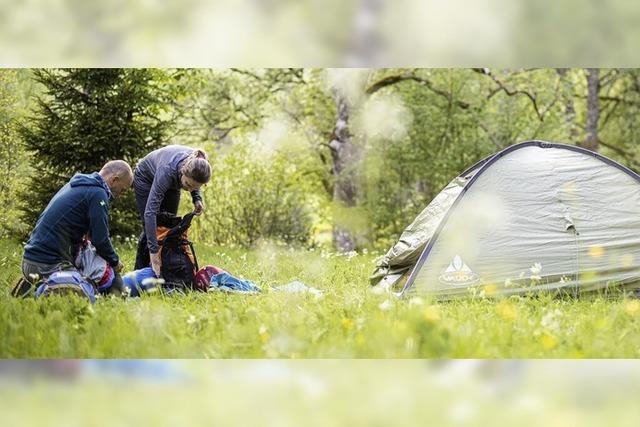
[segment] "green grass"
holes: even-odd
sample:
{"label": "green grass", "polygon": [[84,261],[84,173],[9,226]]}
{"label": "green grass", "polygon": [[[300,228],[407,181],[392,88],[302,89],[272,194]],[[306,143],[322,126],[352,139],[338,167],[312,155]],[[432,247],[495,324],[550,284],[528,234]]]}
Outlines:
{"label": "green grass", "polygon": [[[2,298],[0,305],[0,358],[90,357],[95,358],[272,358],[636,358],[640,356],[640,302],[619,295],[612,298],[590,297],[577,300],[541,298],[478,299],[439,303],[418,298],[399,300],[370,292],[367,282],[375,257],[372,253],[351,258],[318,251],[295,250],[282,247],[266,246],[249,251],[219,247],[196,246],[200,263],[217,265],[259,284],[264,288],[298,280],[324,291],[324,297],[267,291],[259,295],[193,294],[183,297],[149,295],[139,299],[101,298],[93,307],[82,299],[53,297],[45,300],[18,300],[9,296],[9,288],[19,275],[21,247],[12,241],[0,244]],[[127,266],[133,264],[133,248],[120,248]]]}

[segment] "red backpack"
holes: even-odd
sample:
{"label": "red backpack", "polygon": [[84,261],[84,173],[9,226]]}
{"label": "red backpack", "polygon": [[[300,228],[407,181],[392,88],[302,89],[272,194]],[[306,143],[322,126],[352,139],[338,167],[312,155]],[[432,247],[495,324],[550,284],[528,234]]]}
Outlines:
{"label": "red backpack", "polygon": [[215,266],[209,265],[200,269],[196,274],[194,280],[194,289],[204,292],[207,292],[209,288],[211,277],[212,277],[218,274],[226,272],[226,271]]}

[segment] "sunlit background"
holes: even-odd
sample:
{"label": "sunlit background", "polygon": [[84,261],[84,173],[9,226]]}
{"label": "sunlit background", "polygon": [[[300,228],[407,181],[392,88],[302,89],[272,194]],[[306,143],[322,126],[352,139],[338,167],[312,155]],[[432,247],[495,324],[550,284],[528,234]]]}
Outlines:
{"label": "sunlit background", "polygon": [[68,64],[87,66],[105,65],[166,66],[421,66],[576,66],[637,65],[636,47],[640,32],[640,3],[624,0],[603,2],[572,0],[555,1],[461,0],[446,1],[428,0],[308,0],[302,1],[280,0],[116,0],[89,2],[79,0],[31,1],[3,0],[0,4],[0,46],[2,66],[46,66]]}
{"label": "sunlit background", "polygon": [[[637,43],[640,38],[640,3],[623,0],[605,2],[576,0],[524,2],[501,0],[452,1],[422,0],[325,0],[321,1],[263,0],[212,1],[196,0],[26,1],[4,0],[0,1],[0,65],[13,67],[68,66],[354,66],[611,66],[637,65]],[[242,420],[247,425],[444,425],[541,426],[640,425],[637,398],[640,387],[640,364],[633,361],[339,361],[54,361],[0,361],[0,406],[2,425],[113,425],[210,425]],[[393,127],[366,126],[367,137],[402,138],[411,119],[398,99],[380,97],[363,109],[357,123],[383,123],[377,118],[390,115],[398,118]],[[279,143],[284,130],[277,116],[261,129],[260,140]],[[342,75],[339,70],[329,74],[329,86],[348,89],[355,74]]]}
{"label": "sunlit background", "polygon": [[57,425],[63,426],[112,425],[221,425],[241,421],[246,425],[281,426],[319,425],[355,425],[550,426],[595,426],[599,425],[638,426],[640,415],[635,405],[640,387],[640,363],[632,361],[493,361],[464,360],[454,361],[217,361],[58,361],[5,361],[0,364],[0,406],[4,426]]}

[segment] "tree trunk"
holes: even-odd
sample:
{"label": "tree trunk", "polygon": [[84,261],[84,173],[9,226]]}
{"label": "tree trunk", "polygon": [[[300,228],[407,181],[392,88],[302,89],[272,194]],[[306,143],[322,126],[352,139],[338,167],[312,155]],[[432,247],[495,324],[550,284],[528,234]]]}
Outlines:
{"label": "tree trunk", "polygon": [[587,69],[587,76],[588,91],[587,102],[587,112],[586,125],[585,127],[587,135],[581,146],[594,151],[598,151],[598,123],[600,114],[599,101],[599,91],[600,87],[599,76],[599,69]]}
{"label": "tree trunk", "polygon": [[[356,169],[357,157],[356,150],[351,141],[351,136],[349,132],[349,107],[346,98],[336,90],[335,96],[337,111],[337,118],[332,140],[329,144],[333,160],[332,173],[334,178],[333,197],[333,202],[342,207],[351,208],[356,206],[357,198]],[[355,250],[356,246],[356,239],[352,232],[336,222],[333,232],[334,245],[338,251],[345,252]]]}
{"label": "tree trunk", "polygon": [[570,142],[578,142],[579,138],[579,133],[575,122],[576,114],[573,97],[573,87],[571,82],[567,75],[570,69],[565,68],[560,68],[556,70],[561,80],[562,93],[562,97],[564,105],[564,119],[568,137]]}
{"label": "tree trunk", "polygon": [[[333,194],[333,203],[342,208],[356,208],[358,191],[357,184],[357,168],[359,157],[358,151],[352,142],[349,130],[349,107],[346,97],[336,90],[335,97],[337,112],[337,118],[332,139],[330,143],[333,163],[332,174],[334,179]],[[361,67],[379,63],[380,51],[380,39],[377,28],[379,17],[383,4],[383,0],[359,0],[356,6],[351,36],[345,60],[348,67]],[[341,252],[356,250],[357,244],[355,233],[339,221],[334,222],[333,231],[334,247]]]}

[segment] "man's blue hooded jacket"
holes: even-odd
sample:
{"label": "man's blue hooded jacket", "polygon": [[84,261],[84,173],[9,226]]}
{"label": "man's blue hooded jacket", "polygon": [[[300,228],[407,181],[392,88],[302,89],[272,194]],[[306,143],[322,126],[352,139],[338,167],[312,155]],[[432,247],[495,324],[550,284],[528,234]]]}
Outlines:
{"label": "man's blue hooded jacket", "polygon": [[109,234],[109,223],[108,212],[112,196],[111,191],[99,173],[95,172],[91,174],[76,174],[52,199],[40,216],[32,233],[25,247],[24,258],[30,261],[51,265],[64,262],[69,262],[73,264],[83,237],[88,234],[98,254],[114,267],[118,265],[119,259],[112,245]]}

